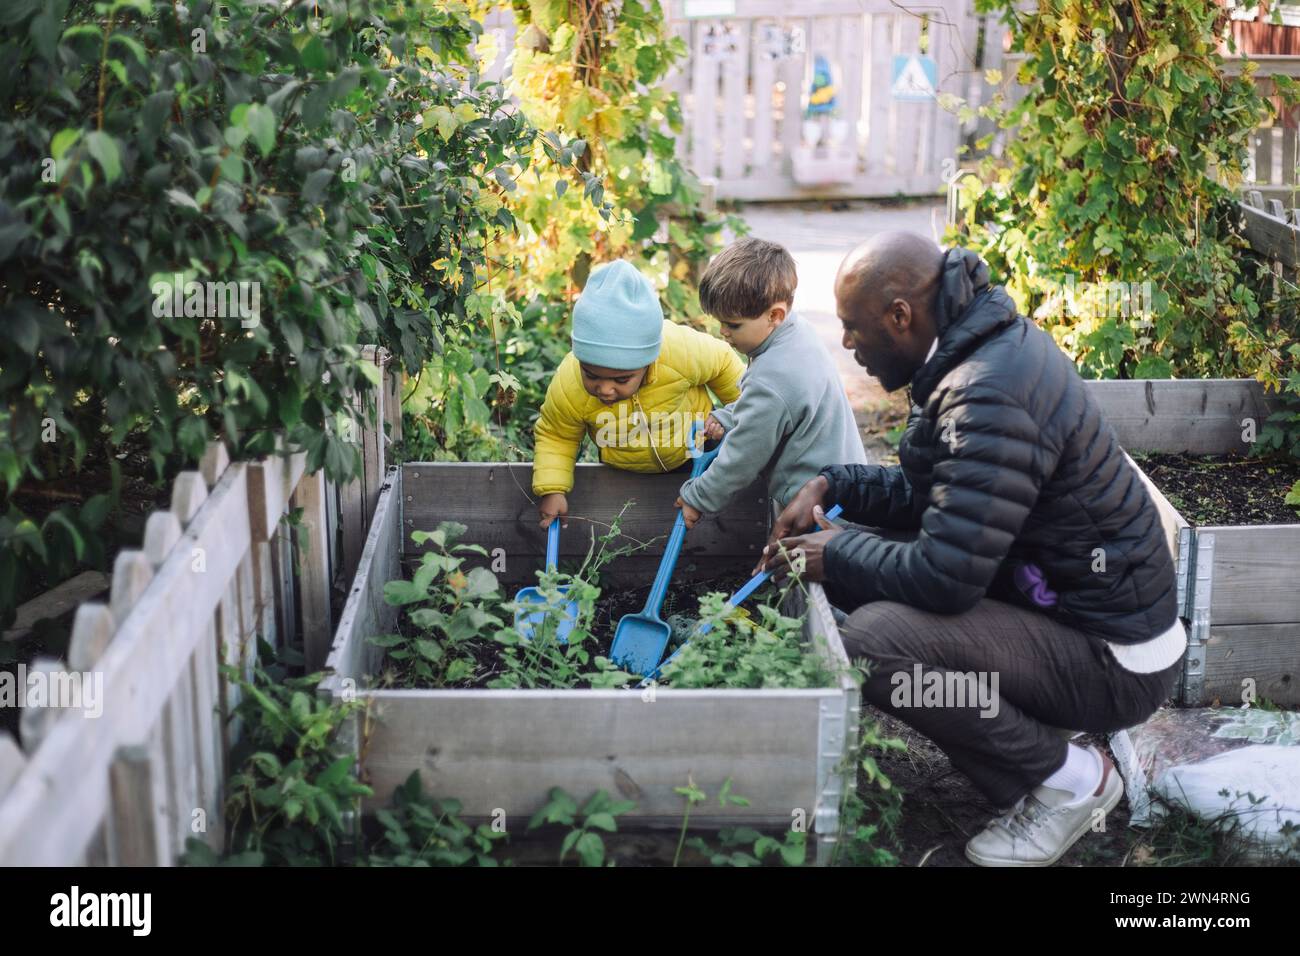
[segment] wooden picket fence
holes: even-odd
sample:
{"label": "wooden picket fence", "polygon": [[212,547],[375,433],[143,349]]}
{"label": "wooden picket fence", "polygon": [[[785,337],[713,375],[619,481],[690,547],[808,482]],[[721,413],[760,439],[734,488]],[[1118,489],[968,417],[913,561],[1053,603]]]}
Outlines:
{"label": "wooden picket fence", "polygon": [[[972,0],[817,0],[796,4],[774,0],[663,0],[669,31],[687,43],[688,56],[668,78],[667,86],[679,95],[686,127],[677,140],[679,158],[714,187],[718,199],[783,200],[825,196],[879,197],[936,193],[944,181],[945,161],[955,162],[964,131],[955,112],[942,108],[937,98],[906,100],[893,95],[897,58],[923,54],[935,62],[937,95],[953,94],[978,105],[987,91],[977,65],[982,22],[988,19],[990,43],[1001,43],[1001,28],[994,19],[975,15]],[[805,102],[819,55],[830,65],[836,88],[836,110],[826,123],[805,130]],[[484,77],[494,80],[507,79],[516,29],[509,11],[496,8],[484,22],[498,53],[485,66]],[[809,148],[810,136],[819,136],[824,149]],[[833,172],[837,180],[815,181]]]}
{"label": "wooden picket fence", "polygon": [[[764,200],[827,196],[877,197],[934,193],[942,186],[945,160],[955,162],[963,131],[955,111],[945,110],[938,100],[944,93],[977,101],[981,91],[976,63],[980,24],[970,0],[921,0],[899,4],[890,0],[819,0],[801,5],[773,0],[738,0],[728,3],[671,0],[670,28],[688,44],[690,58],[673,84],[681,97],[687,132],[678,142],[690,167],[700,176],[717,180],[718,198]],[[935,66],[934,97],[916,100],[899,98],[893,87],[906,58],[927,56]],[[835,109],[825,123],[806,116],[806,102],[818,57],[830,67],[835,89]]]}
{"label": "wooden picket fence", "polygon": [[[222,807],[230,748],[240,729],[230,718],[240,690],[218,667],[224,661],[251,677],[259,637],[276,647],[302,639],[309,668],[322,666],[332,640],[331,601],[334,582],[352,580],[386,470],[385,445],[400,437],[400,380],[385,351],[370,347],[365,356],[382,370],[374,404],[355,399],[353,422],[364,465],[359,476],[341,488],[305,470],[305,452],[282,451],[259,461],[231,462],[223,444],[211,444],[197,470],[182,473],[174,481],[169,509],[148,516],[142,549],[116,555],[108,603],[84,603],[77,608],[66,662],[40,658],[27,667],[52,679],[70,680],[77,674],[101,688],[97,717],[67,708],[30,707],[20,711],[21,748],[8,734],[0,735],[0,865],[173,865],[191,835],[218,849],[224,840]],[[296,524],[288,515],[302,508]]]}

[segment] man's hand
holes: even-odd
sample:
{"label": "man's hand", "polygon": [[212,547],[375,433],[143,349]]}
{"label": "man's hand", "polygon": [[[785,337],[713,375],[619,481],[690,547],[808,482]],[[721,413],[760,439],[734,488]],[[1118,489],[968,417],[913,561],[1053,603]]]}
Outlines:
{"label": "man's hand", "polygon": [[562,493],[550,493],[542,497],[537,505],[540,517],[540,527],[547,528],[557,518],[562,518],[561,528],[567,528],[567,521],[562,519],[567,516],[568,509],[567,496]]}
{"label": "man's hand", "polygon": [[804,580],[819,582],[825,580],[824,551],[831,539],[845,530],[826,519],[820,505],[814,508],[818,532],[781,539],[776,546],[765,547],[764,562],[773,570],[773,579],[779,583],[787,577],[801,555],[805,560],[801,576]]}
{"label": "man's hand", "polygon": [[759,563],[753,573],[763,570],[768,564],[771,557],[777,550],[776,542],[793,534],[798,534],[815,525],[822,526],[814,513],[814,508],[824,508],[826,495],[829,489],[829,483],[825,477],[818,475],[806,483],[794,496],[775,522]]}
{"label": "man's hand", "polygon": [[706,439],[714,441],[721,440],[725,433],[725,429],[711,413],[707,418],[704,424],[704,432]]}
{"label": "man's hand", "polygon": [[676,499],[675,506],[683,512],[685,526],[688,530],[692,529],[699,520],[703,517],[703,513],[686,503],[680,496]]}

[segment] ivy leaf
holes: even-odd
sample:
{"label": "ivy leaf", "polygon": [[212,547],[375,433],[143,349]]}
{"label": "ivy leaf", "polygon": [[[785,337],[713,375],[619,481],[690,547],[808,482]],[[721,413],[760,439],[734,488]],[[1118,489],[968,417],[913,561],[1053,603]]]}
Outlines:
{"label": "ivy leaf", "polygon": [[119,149],[115,139],[111,136],[99,130],[95,130],[86,135],[85,140],[89,152],[102,169],[107,182],[111,185],[121,174],[121,165]]}
{"label": "ivy leaf", "polygon": [[274,147],[276,130],[274,113],[266,104],[255,103],[249,105],[243,116],[242,125],[249,130],[263,156],[267,156]]}
{"label": "ivy leaf", "polygon": [[63,129],[52,138],[51,145],[51,154],[55,160],[61,160],[69,148],[81,138],[82,130],[78,129]]}

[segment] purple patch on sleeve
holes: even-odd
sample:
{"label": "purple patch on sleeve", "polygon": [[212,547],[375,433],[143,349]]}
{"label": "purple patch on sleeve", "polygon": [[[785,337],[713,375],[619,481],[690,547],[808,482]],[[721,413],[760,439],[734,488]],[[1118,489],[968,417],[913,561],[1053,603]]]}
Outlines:
{"label": "purple patch on sleeve", "polygon": [[1045,576],[1038,566],[1031,564],[1022,564],[1015,568],[1013,579],[1017,588],[1036,605],[1040,607],[1053,607],[1057,604],[1058,594],[1048,588]]}

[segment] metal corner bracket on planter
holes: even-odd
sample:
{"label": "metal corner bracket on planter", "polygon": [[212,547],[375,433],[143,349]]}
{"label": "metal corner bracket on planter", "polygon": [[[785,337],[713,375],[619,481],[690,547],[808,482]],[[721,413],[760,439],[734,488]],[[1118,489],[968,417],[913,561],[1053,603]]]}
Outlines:
{"label": "metal corner bracket on planter", "polygon": [[[729,777],[733,794],[748,798],[749,806],[719,807],[716,798],[691,809],[691,825],[709,828],[738,825],[786,829],[804,819],[815,837],[816,861],[828,862],[839,835],[841,803],[854,775],[849,755],[857,743],[859,694],[823,590],[809,585],[807,607],[796,593],[786,611],[803,619],[804,635],[839,675],[830,687],[808,689],[402,690],[367,687],[383,656],[366,638],[392,632],[399,610],[383,601],[384,583],[406,576],[422,550],[409,536],[451,518],[468,526],[463,539],[504,560],[503,593],[533,582],[544,540],[530,496],[531,464],[413,463],[389,470],[335,636],[320,693],[336,699],[359,698],[369,706],[346,729],[341,745],[356,753],[375,796],[362,805],[365,813],[383,807],[412,771],[419,771],[427,793],[460,799],[466,820],[485,821],[504,810],[509,821],[526,821],[557,785],[581,800],[600,789],[638,805],[620,820],[620,830],[679,828],[686,802],[673,790],[690,780],[714,798]],[[628,501],[636,501],[620,521],[625,539],[646,542],[662,535],[673,520],[681,475],[642,475],[579,464],[559,561],[578,561]],[[686,542],[677,571],[678,580],[750,571],[757,559],[770,521],[764,486],[757,483],[738,494],[728,510],[697,525]],[[618,559],[604,570],[606,588],[639,587],[652,577],[660,554],[654,547]]]}

